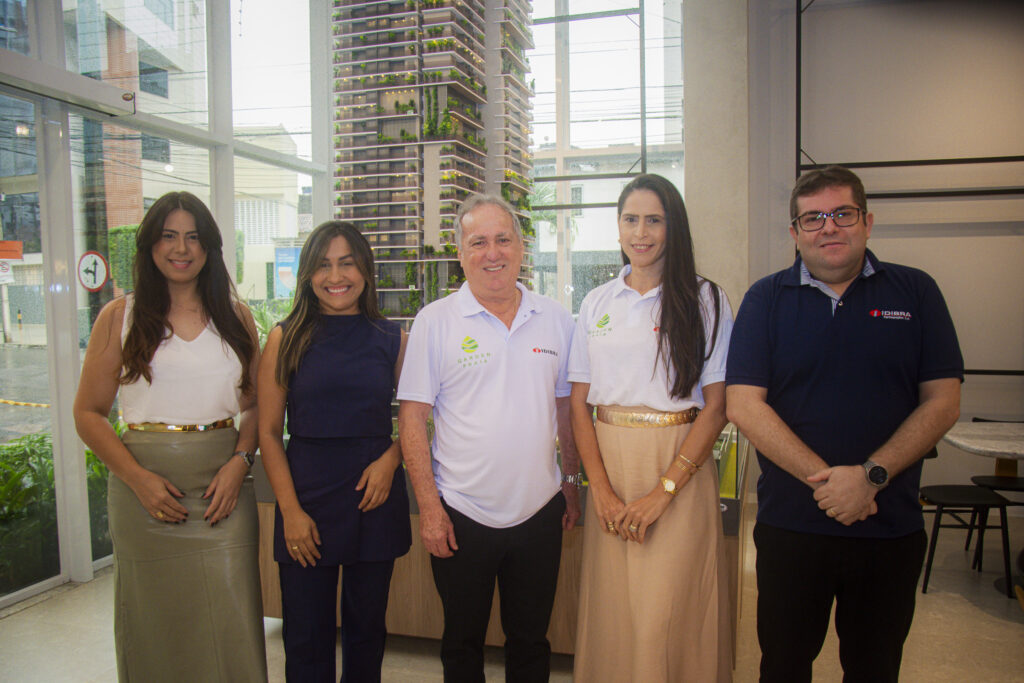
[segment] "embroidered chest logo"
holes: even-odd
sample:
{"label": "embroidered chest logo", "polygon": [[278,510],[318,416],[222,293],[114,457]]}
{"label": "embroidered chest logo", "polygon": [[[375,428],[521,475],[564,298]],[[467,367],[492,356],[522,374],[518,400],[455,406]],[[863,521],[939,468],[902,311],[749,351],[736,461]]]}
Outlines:
{"label": "embroidered chest logo", "polygon": [[490,352],[480,351],[478,342],[470,336],[466,336],[461,343],[461,349],[465,355],[457,357],[456,361],[459,366],[465,368],[470,368],[480,366],[489,362],[492,354]]}
{"label": "embroidered chest logo", "polygon": [[539,347],[534,347],[532,350],[533,353],[538,354],[546,354],[557,357],[559,355],[558,352],[553,350]]}
{"label": "embroidered chest logo", "polygon": [[888,310],[872,309],[869,314],[872,318],[880,318],[888,320],[901,320],[908,321],[912,319],[911,313],[906,311]]}
{"label": "embroidered chest logo", "polygon": [[595,324],[593,330],[588,330],[588,337],[599,337],[607,335],[612,329],[609,325],[611,320],[609,314],[605,313]]}

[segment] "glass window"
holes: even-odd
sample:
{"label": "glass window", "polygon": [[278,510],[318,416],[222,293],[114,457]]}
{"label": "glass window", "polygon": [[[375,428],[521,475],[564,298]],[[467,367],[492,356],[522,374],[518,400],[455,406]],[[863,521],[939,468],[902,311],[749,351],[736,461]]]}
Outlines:
{"label": "glass window", "polygon": [[92,0],[88,2],[63,0],[66,66],[70,70],[137,93],[136,105],[139,111],[166,117],[177,122],[206,128],[208,123],[206,44],[206,1],[201,0]]}
{"label": "glass window", "polygon": [[235,165],[235,221],[238,293],[252,309],[263,342],[267,333],[290,309],[296,278],[299,252],[312,228],[311,180],[309,176],[236,156]]}
{"label": "glass window", "polygon": [[[108,265],[109,278],[94,290],[78,289],[78,318],[80,347],[84,350],[88,343],[91,329],[101,308],[113,298],[133,289],[132,268],[135,252],[135,232],[146,210],[156,198],[171,190],[187,190],[209,204],[209,154],[205,150],[77,115],[69,118],[76,251],[80,258],[100,258]],[[110,554],[112,550],[106,516],[106,467],[87,449],[87,488],[89,496],[90,524],[93,558],[98,559]],[[109,417],[116,429],[122,429],[116,401]],[[160,159],[151,159],[146,152],[160,149]]]}
{"label": "glass window", "polygon": [[1,0],[0,5],[0,48],[27,55],[30,51],[28,32],[28,24],[26,0]]}
{"label": "glass window", "polygon": [[311,159],[311,132],[309,19],[307,2],[289,3],[285,12],[279,0],[231,0],[232,36],[232,94],[235,137],[251,143],[305,159]]}
{"label": "glass window", "polygon": [[[534,177],[548,182],[537,182],[530,198],[537,237],[535,252],[537,290],[556,298],[575,313],[588,290],[616,276],[621,268],[615,207],[619,194],[632,176],[644,171],[661,174],[683,189],[682,149],[682,59],[679,8],[663,5],[647,9],[644,20],[646,88],[641,88],[640,55],[640,13],[544,23],[534,26],[535,49],[529,54],[536,80],[535,116],[533,142]],[[544,0],[534,3],[534,19],[637,8],[636,0]]]}
{"label": "glass window", "polygon": [[52,439],[43,278],[43,263],[36,155],[35,106],[29,102],[0,94],[0,174],[3,178],[3,190],[0,194],[0,238],[17,246],[7,259],[0,255],[0,448],[0,592],[2,596],[58,574],[60,570]]}

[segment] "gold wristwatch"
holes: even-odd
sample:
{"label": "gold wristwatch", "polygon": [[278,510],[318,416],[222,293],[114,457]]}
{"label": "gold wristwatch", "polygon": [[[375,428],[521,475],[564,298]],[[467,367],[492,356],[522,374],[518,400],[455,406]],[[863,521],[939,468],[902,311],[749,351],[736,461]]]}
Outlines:
{"label": "gold wristwatch", "polygon": [[676,482],[665,476],[661,476],[660,479],[663,489],[667,493],[674,496],[678,493]]}

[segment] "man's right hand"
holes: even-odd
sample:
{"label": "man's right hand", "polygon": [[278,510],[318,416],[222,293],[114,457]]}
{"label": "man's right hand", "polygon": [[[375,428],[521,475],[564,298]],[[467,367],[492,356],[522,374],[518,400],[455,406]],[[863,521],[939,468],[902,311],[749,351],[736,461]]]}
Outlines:
{"label": "man's right hand", "polygon": [[420,510],[420,531],[424,546],[430,554],[440,558],[450,558],[458,548],[455,537],[453,524],[442,506],[428,511]]}

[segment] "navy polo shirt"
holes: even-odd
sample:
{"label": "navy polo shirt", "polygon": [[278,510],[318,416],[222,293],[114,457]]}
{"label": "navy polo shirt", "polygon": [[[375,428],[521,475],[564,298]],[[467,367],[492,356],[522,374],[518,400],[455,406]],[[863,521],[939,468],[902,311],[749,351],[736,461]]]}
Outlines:
{"label": "navy polo shirt", "polygon": [[[963,378],[963,362],[953,323],[938,286],[930,276],[915,268],[881,262],[869,250],[866,255],[875,272],[853,281],[833,308],[832,298],[812,285],[801,285],[799,256],[792,267],[761,279],[746,293],[735,321],[728,358],[726,383],[766,387],[768,404],[807,446],[831,465],[860,465],[887,440],[919,404],[918,384],[939,378]],[[757,452],[762,473],[758,482],[758,521],[789,530],[830,535],[879,538],[904,536],[924,527],[918,497],[921,460],[897,476],[876,497],[879,513],[847,527],[828,519],[817,506],[812,489]]]}

